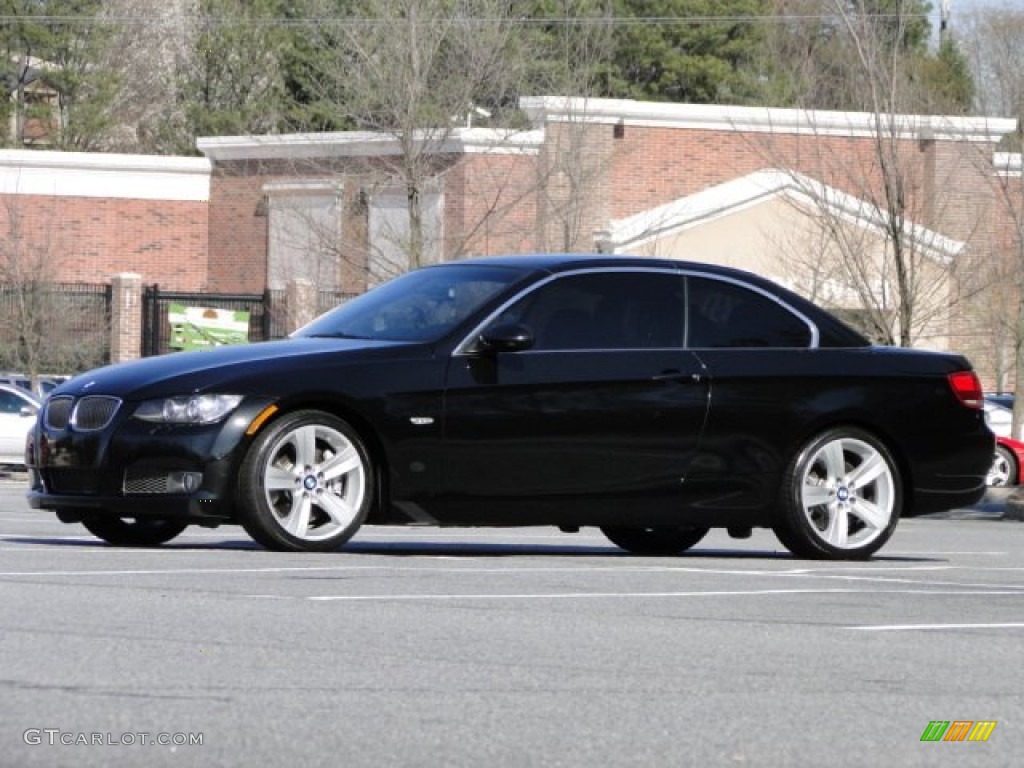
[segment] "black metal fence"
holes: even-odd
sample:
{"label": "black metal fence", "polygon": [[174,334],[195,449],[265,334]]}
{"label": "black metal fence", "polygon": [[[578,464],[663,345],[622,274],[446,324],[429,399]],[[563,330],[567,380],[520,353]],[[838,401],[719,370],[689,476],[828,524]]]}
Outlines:
{"label": "black metal fence", "polygon": [[[0,371],[23,371],[31,369],[55,373],[76,373],[110,362],[112,288],[110,284],[27,282],[23,284],[0,284]],[[147,356],[171,352],[170,304],[208,307],[249,313],[249,342],[284,338],[290,331],[285,290],[268,290],[261,294],[219,294],[165,291],[154,285],[144,288],[142,300],[142,355]],[[336,291],[318,291],[315,314],[321,314],[352,298],[352,294]]]}
{"label": "black metal fence", "polygon": [[110,357],[110,327],[112,292],[110,284],[30,282],[0,284],[0,369],[18,371],[33,369],[44,372],[72,373],[107,363]]}

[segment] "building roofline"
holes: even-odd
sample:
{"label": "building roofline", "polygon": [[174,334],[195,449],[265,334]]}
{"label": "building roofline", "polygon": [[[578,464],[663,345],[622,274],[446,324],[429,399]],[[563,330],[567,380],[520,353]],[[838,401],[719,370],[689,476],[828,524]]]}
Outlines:
{"label": "building roofline", "polygon": [[212,166],[207,158],[72,152],[14,149],[0,151],[0,194],[160,200],[205,201],[209,200],[209,183]]}
{"label": "building roofline", "polygon": [[[399,155],[402,150],[399,138],[390,133],[366,131],[302,133],[257,136],[202,137],[197,140],[197,148],[209,159],[215,162],[238,160],[293,160],[338,157],[379,157]],[[545,137],[542,130],[528,130],[524,131],[484,128],[457,128],[439,132],[423,132],[419,140],[434,144],[431,154],[522,154],[537,155]]]}
{"label": "building roofline", "polygon": [[[875,113],[686,104],[552,96],[521,97],[519,104],[535,128],[529,131],[487,128],[446,128],[422,132],[419,140],[435,144],[432,154],[537,154],[544,140],[544,124],[577,122],[718,131],[870,137],[876,135],[877,123]],[[399,136],[383,131],[344,131],[336,132],[232,136],[198,138],[196,147],[213,162],[240,160],[293,160],[338,157],[386,157],[402,153]],[[1018,128],[1016,119],[991,117],[957,117],[937,115],[893,115],[893,129],[899,138],[978,142],[993,142]]]}
{"label": "building roofline", "polygon": [[[540,96],[520,98],[520,107],[538,128],[547,122],[584,122],[716,131],[827,135],[859,137],[876,135],[877,122],[875,113],[669,103],[608,99],[589,99],[574,97]],[[1017,129],[1017,119],[992,117],[958,117],[938,115],[900,115],[892,115],[897,136],[901,138],[980,142],[993,142]]]}
{"label": "building roofline", "polygon": [[[609,228],[595,233],[595,238],[601,251],[616,252],[620,249],[631,248],[674,233],[686,230],[753,206],[772,198],[786,196],[803,205],[825,205],[832,214],[861,227],[880,231],[884,222],[882,213],[872,204],[796,172],[776,169],[764,169],[647,210],[626,218],[612,221]],[[919,225],[908,222],[904,225],[906,235],[926,253],[942,263],[948,263],[966,249],[966,244]]]}

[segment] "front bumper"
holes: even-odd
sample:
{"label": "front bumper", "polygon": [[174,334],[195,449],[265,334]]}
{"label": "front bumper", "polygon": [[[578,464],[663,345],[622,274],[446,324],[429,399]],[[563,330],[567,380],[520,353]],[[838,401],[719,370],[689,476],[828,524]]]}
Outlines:
{"label": "front bumper", "polygon": [[108,427],[94,431],[79,431],[69,424],[57,429],[47,424],[44,412],[28,438],[26,449],[26,463],[29,473],[28,503],[32,508],[54,510],[63,521],[102,516],[174,518],[212,525],[235,520],[235,488],[238,469],[252,438],[245,433],[255,418],[271,401],[264,399],[247,399],[221,423],[197,426],[151,424],[131,417],[135,404],[125,403]]}

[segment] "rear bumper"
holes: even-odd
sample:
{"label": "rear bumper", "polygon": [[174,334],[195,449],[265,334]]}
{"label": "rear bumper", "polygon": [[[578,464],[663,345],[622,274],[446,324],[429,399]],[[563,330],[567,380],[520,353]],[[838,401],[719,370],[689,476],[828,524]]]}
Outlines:
{"label": "rear bumper", "polygon": [[971,434],[961,436],[955,443],[943,446],[935,441],[945,452],[940,459],[926,465],[929,471],[917,477],[910,504],[906,506],[904,516],[910,517],[972,506],[981,500],[988,489],[986,478],[991,467],[995,446],[995,438],[982,421],[982,426]]}
{"label": "rear bumper", "polygon": [[973,506],[983,498],[988,489],[983,479],[978,486],[968,489],[943,491],[930,489],[924,490],[919,489],[915,492],[913,505],[906,510],[904,517],[911,517]]}

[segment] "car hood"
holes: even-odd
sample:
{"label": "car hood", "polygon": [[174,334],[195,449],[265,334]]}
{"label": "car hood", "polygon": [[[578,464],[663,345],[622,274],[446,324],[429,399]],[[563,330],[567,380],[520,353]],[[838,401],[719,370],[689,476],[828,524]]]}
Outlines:
{"label": "car hood", "polygon": [[237,394],[263,394],[260,382],[285,372],[297,375],[315,374],[319,369],[356,364],[370,360],[416,354],[413,350],[429,353],[424,345],[401,342],[349,339],[300,337],[278,341],[221,347],[205,351],[172,353],[98,368],[77,376],[54,390],[50,397],[62,394],[81,395],[85,394],[110,395],[126,399],[170,396],[208,391],[231,392]]}

